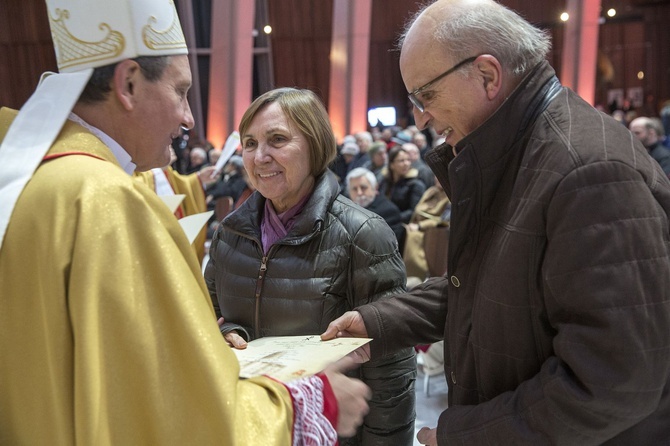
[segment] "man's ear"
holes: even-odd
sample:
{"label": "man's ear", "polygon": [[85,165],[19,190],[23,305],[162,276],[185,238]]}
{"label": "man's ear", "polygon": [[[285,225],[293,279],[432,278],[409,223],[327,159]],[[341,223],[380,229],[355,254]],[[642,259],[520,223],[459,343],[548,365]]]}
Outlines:
{"label": "man's ear", "polygon": [[478,74],[482,81],[482,85],[486,91],[486,94],[490,100],[494,99],[502,89],[503,81],[503,70],[501,64],[494,56],[485,54],[478,57],[474,63]]}
{"label": "man's ear", "polygon": [[129,111],[134,108],[139,78],[142,74],[139,65],[134,60],[127,59],[118,63],[114,72],[112,91],[121,104],[123,108]]}

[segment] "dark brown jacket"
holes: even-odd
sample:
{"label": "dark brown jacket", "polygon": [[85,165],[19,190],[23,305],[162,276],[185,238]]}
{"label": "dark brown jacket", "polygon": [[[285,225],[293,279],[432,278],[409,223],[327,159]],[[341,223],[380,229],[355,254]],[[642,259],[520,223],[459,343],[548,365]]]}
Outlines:
{"label": "dark brown jacket", "polygon": [[[232,323],[229,328],[243,328],[253,337],[321,334],[326,329],[330,321],[358,305],[386,298],[405,290],[406,276],[395,235],[381,217],[360,207],[339,193],[339,186],[333,173],[328,171],[317,179],[315,189],[288,235],[271,247],[265,257],[261,245],[260,223],[265,200],[257,191],[237,210],[224,219],[213,239],[205,277],[217,315]],[[404,348],[387,357],[364,364],[357,375],[374,391],[370,409],[357,439],[343,444],[382,445],[412,445],[414,433],[414,386],[416,367],[413,348]]]}
{"label": "dark brown jacket", "polygon": [[426,156],[452,201],[451,226],[447,277],[433,280],[406,295],[360,308],[370,336],[381,340],[372,344],[373,355],[390,352],[397,346],[445,339],[445,372],[448,378],[450,407],[438,419],[438,444],[583,445],[598,444],[645,445],[668,444],[670,437],[670,276],[669,241],[670,183],[659,166],[624,126],[596,110],[558,82],[551,67],[544,61],[530,74],[492,117],[458,144],[455,159],[449,146],[438,147]]}

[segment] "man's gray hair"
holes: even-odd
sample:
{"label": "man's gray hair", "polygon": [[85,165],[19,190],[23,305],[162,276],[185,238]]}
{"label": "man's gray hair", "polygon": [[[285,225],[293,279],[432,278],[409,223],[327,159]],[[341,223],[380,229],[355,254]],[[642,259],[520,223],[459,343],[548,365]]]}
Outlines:
{"label": "man's gray hair", "polygon": [[[551,47],[550,35],[545,31],[535,27],[512,10],[492,1],[470,5],[464,8],[450,8],[449,17],[437,25],[434,36],[443,46],[444,50],[456,63],[467,58],[483,54],[492,54],[508,73],[517,76],[522,76],[545,58]],[[409,21],[399,39],[398,48],[401,49],[410,27],[430,5],[426,5]]]}
{"label": "man's gray hair", "polygon": [[365,176],[368,180],[371,186],[376,190],[377,188],[377,181],[376,177],[374,173],[368,169],[363,167],[358,167],[353,169],[347,174],[346,179],[346,186],[348,191],[350,180]]}
{"label": "man's gray hair", "polygon": [[372,136],[370,132],[366,131],[361,131],[357,133],[356,134],[355,136],[370,143],[371,143],[374,141]]}

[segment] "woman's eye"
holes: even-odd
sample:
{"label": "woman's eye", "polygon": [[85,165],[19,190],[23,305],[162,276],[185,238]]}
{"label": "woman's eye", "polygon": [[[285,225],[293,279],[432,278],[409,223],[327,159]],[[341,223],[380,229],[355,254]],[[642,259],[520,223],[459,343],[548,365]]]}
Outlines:
{"label": "woman's eye", "polygon": [[243,148],[248,149],[249,149],[255,148],[256,144],[255,141],[251,140],[244,141]]}

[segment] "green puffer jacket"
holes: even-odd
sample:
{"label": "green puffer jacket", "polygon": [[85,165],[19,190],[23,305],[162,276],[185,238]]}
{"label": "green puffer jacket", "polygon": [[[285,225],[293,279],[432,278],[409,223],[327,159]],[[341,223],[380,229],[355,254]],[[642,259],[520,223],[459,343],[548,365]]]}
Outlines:
{"label": "green puffer jacket", "polygon": [[[338,193],[340,189],[333,174],[329,170],[317,178],[314,191],[288,235],[271,247],[265,256],[262,249],[260,227],[265,198],[256,192],[237,210],[225,218],[213,238],[205,277],[217,315],[225,317],[227,330],[235,329],[248,338],[268,336],[309,335],[322,333],[331,321],[356,306],[386,298],[405,290],[406,273],[394,234],[382,218],[364,209]],[[405,348],[395,354],[366,363],[355,373],[374,391],[369,413],[356,438],[340,443],[370,445],[411,445],[413,440],[416,366],[413,348]]]}

